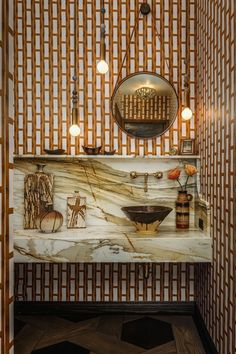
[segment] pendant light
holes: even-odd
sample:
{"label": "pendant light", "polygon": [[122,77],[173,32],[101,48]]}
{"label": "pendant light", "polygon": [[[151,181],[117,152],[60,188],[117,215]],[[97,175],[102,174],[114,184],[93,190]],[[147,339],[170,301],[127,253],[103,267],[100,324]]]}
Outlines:
{"label": "pendant light", "polygon": [[100,59],[97,64],[97,68],[98,72],[102,74],[106,74],[108,72],[109,68],[108,64],[105,59],[106,55],[106,49],[105,38],[106,28],[104,22],[104,13],[105,15],[104,1],[102,1],[101,11],[102,17],[101,31],[100,48]]}
{"label": "pendant light", "polygon": [[80,135],[81,130],[78,124],[79,113],[78,108],[78,97],[76,87],[77,76],[73,76],[74,84],[74,88],[72,94],[72,105],[73,103],[72,110],[72,124],[69,129],[70,134],[75,137]]}
{"label": "pendant light", "polygon": [[[185,78],[184,86],[185,88],[184,95],[185,105],[183,109],[181,114],[182,118],[182,119],[186,121],[191,119],[193,115],[193,113],[190,107],[190,97],[189,80],[188,75],[186,75]],[[187,65],[186,66],[187,68]]]}
{"label": "pendant light", "polygon": [[193,113],[190,107],[190,94],[189,75],[189,66],[190,58],[189,47],[190,43],[188,42],[189,40],[189,19],[187,15],[186,17],[186,57],[185,61],[186,73],[184,81],[184,106],[182,110],[181,115],[183,120],[186,121],[191,119],[193,115]]}
{"label": "pendant light", "polygon": [[77,11],[77,2],[75,2],[75,6],[74,29],[74,74],[73,78],[74,84],[74,88],[72,92],[72,123],[69,129],[69,131],[70,135],[76,137],[80,135],[81,130],[78,123],[79,123],[79,112],[78,103],[77,82],[77,78],[76,74],[77,68]]}

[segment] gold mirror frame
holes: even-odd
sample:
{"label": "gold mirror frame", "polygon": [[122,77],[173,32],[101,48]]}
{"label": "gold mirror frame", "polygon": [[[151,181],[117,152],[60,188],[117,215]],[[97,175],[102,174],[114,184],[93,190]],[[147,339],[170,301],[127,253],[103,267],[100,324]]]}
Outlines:
{"label": "gold mirror frame", "polygon": [[[110,101],[110,107],[112,114],[113,118],[121,130],[129,136],[133,138],[146,140],[150,139],[154,139],[160,136],[161,136],[167,132],[173,124],[175,120],[178,115],[179,105],[179,101],[177,93],[175,88],[171,82],[161,75],[154,72],[144,71],[141,71],[130,74],[123,79],[118,82],[115,87],[112,95]],[[114,113],[113,106],[114,108],[114,99],[116,94],[118,90],[124,82],[133,77],[139,75],[143,75],[145,74],[153,76],[154,76],[162,80],[166,83],[172,88],[173,92],[176,97],[177,106],[175,114],[167,128],[165,128],[162,132],[157,134],[150,137],[141,137],[134,135],[129,132],[126,131],[121,125],[117,119]]]}

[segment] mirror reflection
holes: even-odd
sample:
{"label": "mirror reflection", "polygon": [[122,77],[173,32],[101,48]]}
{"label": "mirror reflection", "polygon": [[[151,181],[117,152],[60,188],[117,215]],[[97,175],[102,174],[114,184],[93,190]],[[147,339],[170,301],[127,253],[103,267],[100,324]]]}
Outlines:
{"label": "mirror reflection", "polygon": [[112,113],[120,128],[133,137],[146,138],[152,138],[163,134],[172,124],[176,117],[178,109],[178,98],[175,90],[171,83],[161,76],[154,73],[139,72],[128,76],[117,85],[113,94],[111,103],[112,105]]}

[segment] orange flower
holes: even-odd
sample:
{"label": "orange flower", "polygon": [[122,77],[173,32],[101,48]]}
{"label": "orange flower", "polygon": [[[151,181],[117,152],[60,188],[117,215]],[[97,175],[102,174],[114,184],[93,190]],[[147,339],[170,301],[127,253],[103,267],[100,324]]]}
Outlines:
{"label": "orange flower", "polygon": [[168,173],[168,179],[175,180],[177,180],[179,177],[181,173],[180,169],[178,168],[177,168],[170,170]]}
{"label": "orange flower", "polygon": [[192,165],[191,165],[188,164],[184,166],[186,174],[189,176],[191,176],[195,175],[198,171],[196,167]]}

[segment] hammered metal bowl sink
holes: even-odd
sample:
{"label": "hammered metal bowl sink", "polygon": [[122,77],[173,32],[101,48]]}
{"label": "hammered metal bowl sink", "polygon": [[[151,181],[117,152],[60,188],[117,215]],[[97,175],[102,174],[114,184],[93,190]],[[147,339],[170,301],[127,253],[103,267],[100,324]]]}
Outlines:
{"label": "hammered metal bowl sink", "polygon": [[153,205],[149,205],[145,206],[132,206],[122,207],[121,209],[129,219],[135,226],[137,230],[137,232],[147,234],[151,234],[156,232],[159,226],[166,217],[173,209],[169,207]]}

